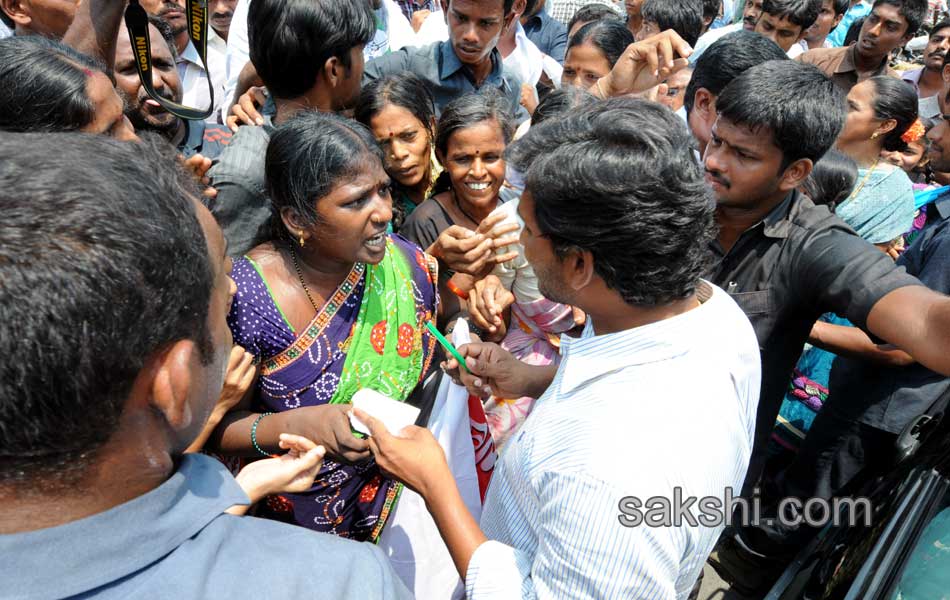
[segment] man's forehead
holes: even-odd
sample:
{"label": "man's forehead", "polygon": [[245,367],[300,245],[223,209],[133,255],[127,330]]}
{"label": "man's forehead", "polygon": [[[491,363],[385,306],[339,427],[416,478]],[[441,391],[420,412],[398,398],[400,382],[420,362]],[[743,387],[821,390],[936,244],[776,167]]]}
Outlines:
{"label": "man's forehead", "polygon": [[905,24],[906,20],[900,13],[897,7],[887,4],[881,4],[873,9],[872,14],[884,21],[897,24]]}
{"label": "man's forehead", "polygon": [[770,130],[764,126],[753,127],[745,124],[737,124],[720,115],[713,127],[717,136],[729,144],[747,149],[765,152],[775,148]]}
{"label": "man's forehead", "polygon": [[500,17],[504,16],[504,0],[451,0],[450,5],[451,10],[464,15],[472,17],[487,18]]}

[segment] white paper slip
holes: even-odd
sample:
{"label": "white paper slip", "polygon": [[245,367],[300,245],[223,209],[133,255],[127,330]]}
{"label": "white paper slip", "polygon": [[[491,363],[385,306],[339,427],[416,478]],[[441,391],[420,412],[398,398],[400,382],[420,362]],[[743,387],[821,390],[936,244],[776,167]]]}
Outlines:
{"label": "white paper slip", "polygon": [[[365,388],[356,392],[352,399],[353,406],[360,409],[384,424],[390,433],[395,434],[402,430],[406,426],[414,424],[420,413],[420,409],[406,403],[394,400],[372,389]],[[370,436],[369,428],[354,415],[350,419],[353,429]]]}

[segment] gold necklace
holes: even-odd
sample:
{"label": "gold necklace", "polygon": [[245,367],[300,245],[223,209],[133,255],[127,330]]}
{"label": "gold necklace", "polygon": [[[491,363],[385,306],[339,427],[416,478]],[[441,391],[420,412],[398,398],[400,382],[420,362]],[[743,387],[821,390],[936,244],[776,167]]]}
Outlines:
{"label": "gold necklace", "polygon": [[848,202],[855,198],[863,188],[880,161],[880,157],[878,157],[872,165],[860,183],[849,196],[845,202]]}

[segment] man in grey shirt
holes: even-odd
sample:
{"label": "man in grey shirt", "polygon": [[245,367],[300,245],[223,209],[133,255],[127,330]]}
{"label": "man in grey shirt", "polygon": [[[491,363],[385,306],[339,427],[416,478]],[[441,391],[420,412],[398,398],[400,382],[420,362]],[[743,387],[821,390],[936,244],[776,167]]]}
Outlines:
{"label": "man in grey shirt", "polygon": [[196,201],[197,191],[171,157],[147,144],[125,144],[100,136],[8,133],[0,141],[0,205],[10,209],[0,233],[0,301],[5,317],[0,323],[0,496],[5,500],[0,516],[0,570],[5,598],[409,598],[379,548],[271,521],[225,514],[227,508],[250,501],[222,464],[207,456],[183,453],[203,428],[220,393],[233,341],[225,319],[235,290],[225,241],[211,214]]}
{"label": "man in grey shirt", "polygon": [[410,70],[428,83],[433,94],[437,115],[452,100],[467,93],[477,91],[485,86],[493,86],[499,89],[509,102],[518,122],[527,119],[527,113],[520,105],[521,83],[516,76],[504,68],[502,58],[496,46],[502,33],[514,24],[513,0],[450,0],[446,14],[450,40],[421,47],[406,47],[398,51],[378,58],[367,64],[363,78],[365,82]]}

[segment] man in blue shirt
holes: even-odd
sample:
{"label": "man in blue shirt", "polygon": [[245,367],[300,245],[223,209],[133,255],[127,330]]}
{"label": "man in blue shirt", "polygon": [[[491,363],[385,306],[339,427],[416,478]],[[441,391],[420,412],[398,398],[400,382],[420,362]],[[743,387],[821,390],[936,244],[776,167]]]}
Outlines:
{"label": "man in blue shirt", "polygon": [[546,0],[527,0],[525,12],[521,19],[522,25],[528,38],[545,54],[552,57],[560,63],[564,61],[568,39],[567,27],[549,15],[545,9]]}
{"label": "man in blue shirt", "polygon": [[271,521],[225,514],[227,508],[250,501],[222,464],[207,456],[183,453],[202,430],[220,395],[233,340],[225,319],[235,290],[224,238],[210,213],[197,202],[189,177],[149,144],[125,144],[100,136],[6,133],[0,140],[0,204],[9,209],[0,236],[0,300],[5,316],[0,326],[0,495],[5,503],[0,515],[0,568],[5,598],[402,598],[410,597],[378,548]]}
{"label": "man in blue shirt", "polygon": [[487,85],[498,88],[507,98],[519,121],[527,119],[527,114],[520,106],[521,82],[503,66],[502,58],[496,47],[503,31],[514,25],[513,0],[450,0],[446,16],[449,32],[449,40],[422,47],[406,47],[396,52],[377,58],[366,65],[363,77],[363,83],[409,70],[428,83],[433,93],[437,113],[441,114],[442,109],[452,100],[464,94],[478,90]]}

